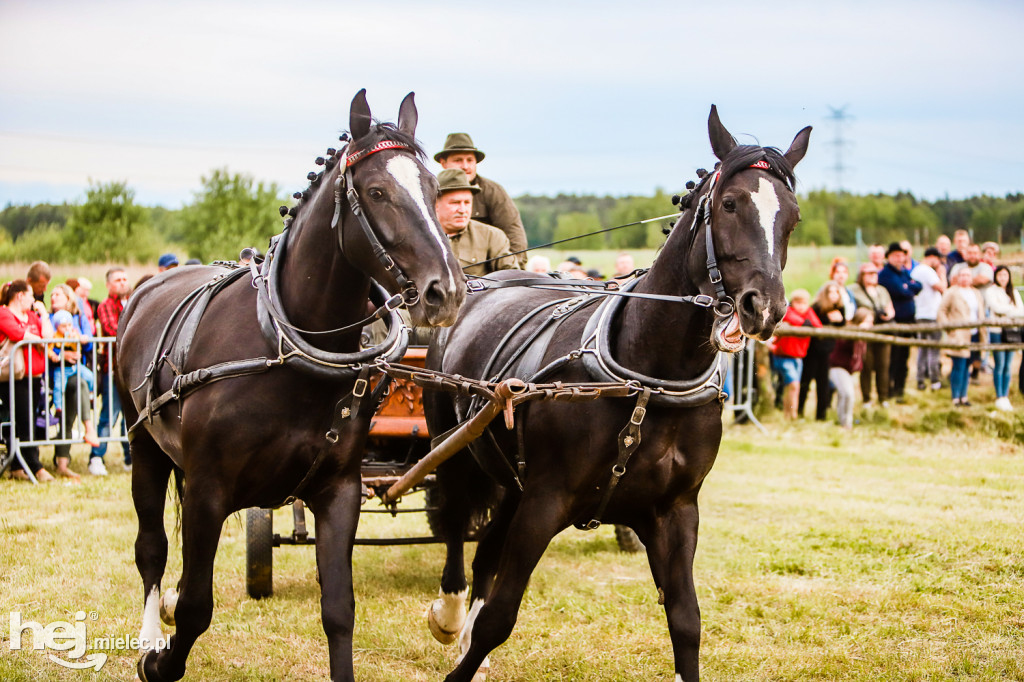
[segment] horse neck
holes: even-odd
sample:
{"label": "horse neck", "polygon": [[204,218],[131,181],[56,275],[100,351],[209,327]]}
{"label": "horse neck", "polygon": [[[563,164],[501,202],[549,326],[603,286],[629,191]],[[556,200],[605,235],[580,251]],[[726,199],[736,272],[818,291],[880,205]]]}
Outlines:
{"label": "horse neck", "polygon": [[[632,297],[624,304],[617,331],[615,357],[620,364],[646,375],[663,379],[689,379],[699,375],[711,364],[716,354],[709,341],[714,314],[711,310],[688,303],[654,301]],[[691,296],[700,293],[693,281],[702,276],[700,272],[694,277],[688,272],[685,234],[677,228],[648,272],[633,290],[637,292],[676,296]],[[703,239],[697,238],[691,248],[704,250]]]}
{"label": "horse neck", "polygon": [[[289,232],[285,257],[280,269],[279,288],[282,306],[291,323],[302,329],[317,331],[343,327],[354,323],[365,317],[369,278],[350,263],[340,249],[337,232],[343,229],[342,221],[353,218],[346,205],[338,225],[334,229],[330,227],[334,211],[334,198],[325,181],[324,187],[306,203]],[[331,337],[317,340],[317,344],[325,350],[340,351],[352,350],[358,341],[358,332],[339,338]]]}

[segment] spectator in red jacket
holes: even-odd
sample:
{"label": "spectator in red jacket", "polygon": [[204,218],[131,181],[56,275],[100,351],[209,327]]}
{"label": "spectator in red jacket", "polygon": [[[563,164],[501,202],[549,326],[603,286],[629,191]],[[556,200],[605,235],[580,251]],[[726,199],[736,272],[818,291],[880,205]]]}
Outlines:
{"label": "spectator in red jacket", "polygon": [[[772,367],[781,377],[780,383],[783,394],[783,412],[786,419],[794,420],[798,417],[797,408],[803,359],[806,355],[810,341],[809,337],[774,337],[768,344],[772,354]],[[781,324],[797,327],[805,326],[821,328],[822,324],[817,316],[811,308],[809,292],[802,288],[793,292],[789,306]]]}

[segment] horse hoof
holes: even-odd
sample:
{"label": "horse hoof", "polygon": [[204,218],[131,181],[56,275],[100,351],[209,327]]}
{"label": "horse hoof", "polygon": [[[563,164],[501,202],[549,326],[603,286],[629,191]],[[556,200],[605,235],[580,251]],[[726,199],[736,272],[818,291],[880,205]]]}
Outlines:
{"label": "horse hoof", "polygon": [[461,630],[461,623],[458,630],[450,630],[444,627],[438,622],[435,609],[440,602],[439,599],[432,604],[427,613],[428,626],[431,633],[435,639],[444,645],[449,645],[455,642]]}
{"label": "horse hoof", "polygon": [[427,610],[427,625],[430,629],[430,634],[439,642],[446,645],[451,644],[457,640],[462,629],[465,619],[461,619],[457,626],[453,628],[451,624],[446,627],[441,625],[437,619],[437,611],[443,607],[443,603],[440,599],[436,599]]}
{"label": "horse hoof", "polygon": [[175,588],[168,588],[160,600],[160,616],[162,621],[167,625],[173,627],[175,624],[174,612],[178,598],[178,594]]}
{"label": "horse hoof", "polygon": [[148,650],[143,653],[138,662],[137,667],[137,677],[140,682],[150,682],[145,672],[145,663],[146,659],[150,654],[155,653],[153,650]]}

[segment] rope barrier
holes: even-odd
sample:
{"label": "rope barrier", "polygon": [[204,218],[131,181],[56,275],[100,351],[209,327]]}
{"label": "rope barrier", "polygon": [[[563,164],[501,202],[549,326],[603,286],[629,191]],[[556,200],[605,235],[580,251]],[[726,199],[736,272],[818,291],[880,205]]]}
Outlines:
{"label": "rope barrier", "polygon": [[797,327],[781,324],[776,328],[775,336],[850,339],[904,346],[928,347],[944,349],[988,351],[986,350],[1024,350],[1024,343],[954,343],[950,341],[914,338],[914,334],[921,332],[945,331],[983,327],[1011,327],[1024,326],[1024,318],[992,318],[986,320],[970,322],[924,323],[889,323],[877,325],[869,329],[825,326],[820,328],[806,327]]}

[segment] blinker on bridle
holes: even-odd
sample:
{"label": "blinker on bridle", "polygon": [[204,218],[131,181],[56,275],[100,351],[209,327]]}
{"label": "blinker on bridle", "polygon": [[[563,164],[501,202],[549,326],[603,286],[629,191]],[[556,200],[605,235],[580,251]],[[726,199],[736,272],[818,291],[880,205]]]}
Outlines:
{"label": "blinker on bridle", "polygon": [[[713,173],[702,177],[702,183],[708,178],[709,185],[707,191],[701,195],[694,210],[693,217],[689,230],[693,234],[702,220],[705,226],[706,248],[707,258],[706,265],[709,274],[709,278],[715,289],[715,294],[717,301],[713,309],[717,316],[728,317],[735,313],[735,301],[726,293],[715,253],[712,234],[712,217],[713,211],[712,198],[717,183],[721,176],[721,169]],[[771,167],[767,160],[762,159],[748,166],[754,169],[771,171]],[[685,210],[690,204],[680,201],[680,210]],[[703,171],[698,171],[699,176]]]}
{"label": "blinker on bridle", "polygon": [[383,246],[369,222],[363,209],[354,183],[352,167],[369,156],[380,151],[402,149],[411,151],[411,147],[401,142],[390,140],[383,140],[370,147],[351,154],[347,153],[348,145],[339,152],[339,160],[343,167],[335,181],[335,210],[331,223],[331,229],[338,229],[339,246],[344,252],[344,241],[343,230],[338,227],[343,206],[342,196],[347,197],[350,209],[357,220],[375,256],[384,268],[397,282],[404,306],[412,306],[418,302],[420,294],[414,282],[408,278]]}

